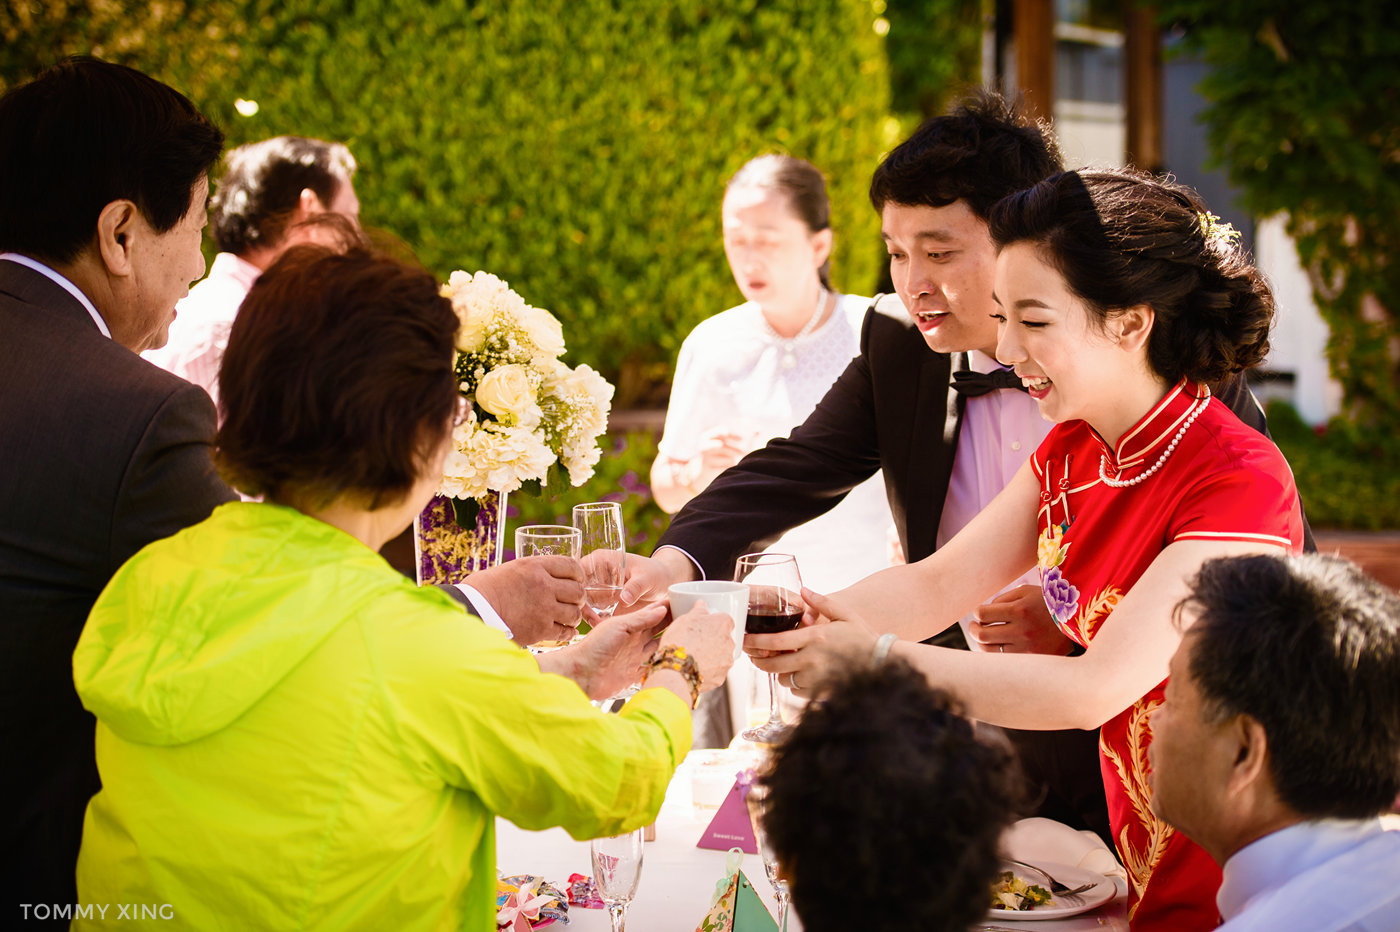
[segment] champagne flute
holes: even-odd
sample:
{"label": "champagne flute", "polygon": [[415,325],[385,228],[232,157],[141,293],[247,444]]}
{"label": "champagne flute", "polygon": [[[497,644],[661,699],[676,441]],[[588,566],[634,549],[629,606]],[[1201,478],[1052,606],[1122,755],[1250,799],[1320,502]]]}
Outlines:
{"label": "champagne flute", "polygon": [[757,845],[763,861],[765,871],[778,903],[778,920],[779,932],[786,932],[790,900],[790,893],[788,882],[780,876],[780,867],[778,859],[763,825],[768,797],[768,789],[756,782],[750,785],[746,798],[746,802]]}
{"label": "champagne flute", "polygon": [[[573,527],[558,525],[527,525],[517,529],[515,539],[515,554],[517,558],[544,555],[559,555],[579,560],[581,548],[581,536],[579,530]],[[542,641],[534,645],[532,649],[552,649],[569,645],[571,639],[552,641]]]}
{"label": "champagne flute", "polygon": [[595,839],[590,843],[593,879],[610,916],[612,932],[623,932],[626,909],[634,897],[639,883],[643,857],[643,828],[626,834]]}
{"label": "champagne flute", "polygon": [[625,578],[626,545],[621,505],[615,502],[599,502],[575,505],[572,509],[572,525],[581,533],[581,558],[585,576],[585,600],[601,619],[610,617],[616,609]]}
{"label": "champagne flute", "polygon": [[[800,595],[802,585],[795,557],[787,554],[758,553],[741,556],[736,564],[735,581],[749,585],[748,607],[745,628],[747,635],[772,633],[797,628],[806,607]],[[777,675],[769,673],[770,712],[768,722],[741,733],[744,739],[759,744],[773,744],[786,734],[788,727],[781,719]]]}

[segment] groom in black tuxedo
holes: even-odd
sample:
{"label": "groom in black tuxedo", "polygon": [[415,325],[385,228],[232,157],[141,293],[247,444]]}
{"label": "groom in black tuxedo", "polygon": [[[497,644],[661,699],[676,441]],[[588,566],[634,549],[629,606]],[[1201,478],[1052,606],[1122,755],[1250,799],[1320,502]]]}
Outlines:
{"label": "groom in black tuxedo", "polygon": [[177,302],[204,272],[201,244],[210,169],[222,148],[223,134],[180,93],[132,69],[88,58],[66,61],[0,98],[0,442],[0,782],[6,868],[0,874],[0,926],[21,921],[20,904],[75,904],[74,872],[85,806],[98,786],[93,750],[94,718],[81,707],[72,683],[71,654],[93,602],[114,571],[143,545],[197,522],[234,495],[215,473],[208,451],[215,429],[214,408],[204,391],[139,359],[138,351],[163,344]]}
{"label": "groom in black tuxedo", "polygon": [[[806,421],[784,439],[775,439],[721,474],[676,515],[650,561],[639,560],[622,598],[627,602],[660,593],[671,583],[698,577],[729,578],[737,556],[769,546],[787,530],[826,512],[854,487],[881,469],[903,553],[911,562],[923,559],[990,501],[1034,450],[1048,425],[1029,441],[1027,424],[1040,421],[1035,406],[1008,371],[998,371],[992,282],[995,254],[985,221],[994,203],[1063,169],[1049,127],[1026,120],[998,96],[982,93],[968,99],[950,115],[930,119],[885,159],[872,177],[871,200],[881,218],[896,295],[876,299],[863,325],[859,352]],[[1094,731],[1064,732],[1010,732],[1048,816],[1109,835]],[[981,607],[968,629],[983,648],[1068,653],[1074,646],[1052,628],[1038,586],[1024,585]],[[1245,422],[1264,430],[1264,417],[1240,378],[1217,391]],[[967,647],[961,627],[954,625],[930,641],[944,646]]]}

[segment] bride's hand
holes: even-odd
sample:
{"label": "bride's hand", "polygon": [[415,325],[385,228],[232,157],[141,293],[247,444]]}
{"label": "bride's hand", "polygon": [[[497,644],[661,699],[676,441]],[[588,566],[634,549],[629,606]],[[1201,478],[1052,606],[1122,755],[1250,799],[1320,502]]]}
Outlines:
{"label": "bride's hand", "polygon": [[807,603],[810,622],[804,616],[804,624],[795,630],[765,635],[746,635],[744,642],[745,649],[759,670],[779,674],[779,682],[798,695],[810,695],[827,676],[853,665],[866,662],[872,655],[877,636],[861,618],[838,601],[805,589],[802,594]]}

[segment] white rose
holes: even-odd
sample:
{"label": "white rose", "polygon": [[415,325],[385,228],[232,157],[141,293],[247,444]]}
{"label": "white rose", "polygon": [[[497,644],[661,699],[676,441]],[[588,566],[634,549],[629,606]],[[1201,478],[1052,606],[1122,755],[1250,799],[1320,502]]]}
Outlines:
{"label": "white rose", "polygon": [[458,314],[459,325],[455,338],[456,349],[464,353],[478,353],[484,348],[492,318],[489,308],[478,304],[463,306],[454,301],[454,309]]}
{"label": "white rose", "polygon": [[489,372],[481,379],[475,394],[476,401],[483,409],[499,418],[508,419],[513,423],[526,423],[532,418],[538,424],[539,412],[535,390],[525,366],[512,364],[499,367]]}
{"label": "white rose", "polygon": [[551,314],[543,309],[527,306],[520,316],[520,325],[527,339],[535,345],[539,355],[554,359],[565,353],[565,346],[562,324]]}

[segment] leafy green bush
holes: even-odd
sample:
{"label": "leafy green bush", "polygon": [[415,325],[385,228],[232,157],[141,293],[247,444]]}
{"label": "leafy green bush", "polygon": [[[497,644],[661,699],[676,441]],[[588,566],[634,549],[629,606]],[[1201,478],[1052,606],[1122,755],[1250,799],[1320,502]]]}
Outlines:
{"label": "leafy green bush", "polygon": [[1338,4],[1303,3],[1281,4],[1273,0],[1162,0],[1156,4],[1163,22],[1184,28],[1184,47],[1211,67],[1199,90],[1210,104],[1202,113],[1214,157],[1242,192],[1243,207],[1260,216],[1284,210],[1319,309],[1332,331],[1327,352],[1332,371],[1342,384],[1349,416],[1373,431],[1395,433],[1400,427],[1400,343],[1395,336],[1400,317],[1400,5],[1391,0],[1359,0]]}
{"label": "leafy green bush", "polygon": [[892,94],[891,106],[899,118],[905,134],[925,119],[944,113],[951,97],[967,86],[980,84],[984,16],[991,12],[992,4],[981,0],[875,0],[888,22],[887,51],[890,65]]}
{"label": "leafy green bush", "polygon": [[1344,420],[1336,419],[1324,429],[1316,430],[1305,423],[1292,407],[1279,401],[1268,405],[1268,420],[1271,433],[1291,465],[1310,524],[1316,529],[1354,529],[1375,530],[1400,528],[1400,448],[1393,437],[1382,440]]}
{"label": "leafy green bush", "polygon": [[[89,52],[140,68],[184,91],[228,132],[230,146],[287,132],[347,141],[362,166],[357,181],[366,223],[396,233],[436,273],[483,268],[509,281],[527,301],[554,311],[565,324],[572,364],[587,362],[618,383],[618,407],[661,400],[680,341],[699,320],[741,300],[724,262],[718,208],[725,180],[750,156],[777,149],[810,159],[829,175],[837,242],[834,282],[845,291],[870,293],[882,262],[875,219],[864,196],[871,171],[888,146],[888,70],[871,0],[584,0],[496,4],[473,0],[175,0],[146,4],[115,4],[107,0],[22,0],[0,7],[0,86],[22,80],[65,53]],[[240,116],[235,100],[257,101],[256,115]]]}

